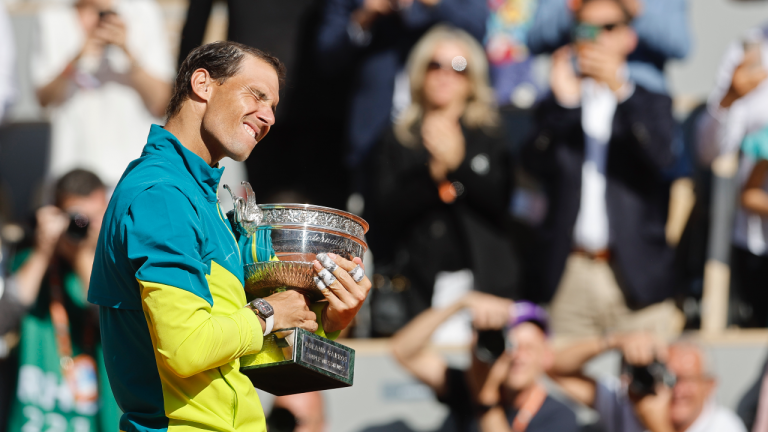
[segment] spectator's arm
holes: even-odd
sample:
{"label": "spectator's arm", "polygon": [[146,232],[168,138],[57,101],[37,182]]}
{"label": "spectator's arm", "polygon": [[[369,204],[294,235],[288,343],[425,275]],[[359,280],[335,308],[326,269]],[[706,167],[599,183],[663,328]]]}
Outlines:
{"label": "spectator's arm", "polygon": [[170,99],[171,93],[171,83],[157,78],[151,74],[132,58],[131,59],[132,68],[131,66],[130,78],[132,87],[139,93],[146,108],[154,116],[160,118],[164,116],[166,107]]}
{"label": "spectator's arm", "polygon": [[552,52],[570,41],[570,31],[574,22],[573,14],[567,5],[567,0],[540,0],[536,9],[532,25],[527,35],[527,45],[531,53],[535,55]]}
{"label": "spectator's arm", "polygon": [[745,209],[758,214],[764,217],[768,217],[768,193],[764,188],[765,180],[768,175],[768,160],[761,159],[754,166],[743,189],[741,196],[741,202]]}
{"label": "spectator's arm", "polygon": [[485,0],[440,0],[434,7],[420,0],[414,0],[412,6],[403,15],[403,20],[405,25],[412,28],[427,28],[434,23],[443,22],[451,24],[466,31],[472,35],[479,41],[484,40],[488,10]]}
{"label": "spectator's arm", "polygon": [[698,122],[696,134],[696,143],[698,159],[704,165],[709,165],[717,156],[737,151],[746,133],[745,119],[748,114],[737,104],[728,108],[724,108],[721,103],[727,94],[730,87],[734,71],[741,62],[744,54],[743,49],[738,43],[733,43],[729,47],[722,59],[716,79],[716,84],[708,99],[707,108]]}
{"label": "spectator's arm", "polygon": [[[478,330],[501,329],[508,322],[511,304],[510,300],[478,292],[472,291],[455,303],[443,309],[431,308],[419,315],[397,333],[392,338],[393,353],[400,363],[420,380],[431,387],[439,397],[444,394],[446,383],[446,374],[447,366],[444,360],[436,354],[427,351],[426,347],[433,332],[445,321],[460,310],[467,308],[472,310],[473,322],[473,327]],[[473,372],[479,374],[485,374],[484,368],[479,368]]]}
{"label": "spectator's arm", "polygon": [[419,380],[430,387],[438,395],[445,393],[447,364],[441,356],[427,349],[431,335],[440,325],[453,315],[464,308],[465,304],[461,300],[446,308],[430,308],[416,317],[392,337],[392,349],[394,357],[398,360],[401,365]]}
{"label": "spectator's arm", "polygon": [[363,46],[354,42],[349,33],[352,15],[356,8],[354,0],[327,0],[323,8],[322,19],[318,32],[317,41],[317,59],[320,67],[328,73],[332,73],[346,69],[350,64],[354,56]]}
{"label": "spectator's arm", "polygon": [[68,64],[64,70],[51,81],[36,90],[36,94],[38,101],[42,107],[58,104],[64,100],[66,96],[68,88],[74,74],[77,57]]}
{"label": "spectator's arm", "polygon": [[227,363],[242,356],[260,351],[263,341],[261,324],[255,314],[247,308],[241,308],[229,315],[212,315],[213,300],[208,285],[208,278],[217,279],[216,283],[238,285],[232,289],[242,289],[239,280],[220,265],[212,261],[210,270],[202,259],[198,242],[205,237],[194,206],[178,189],[160,184],[141,193],[133,202],[124,219],[123,245],[136,271],[136,278],[139,283],[142,305],[154,346],[161,360],[179,376],[186,377]]}
{"label": "spectator's arm", "polygon": [[596,393],[596,382],[583,374],[583,368],[587,362],[611,348],[611,341],[607,338],[591,338],[574,344],[558,352],[555,357],[554,365],[548,372],[551,378],[561,386],[566,393],[576,400],[588,406],[594,406]]}
{"label": "spectator's arm", "polygon": [[674,162],[674,155],[672,149],[675,121],[672,114],[672,101],[668,96],[652,93],[636,85],[634,93],[626,100],[617,106],[615,117],[620,127],[614,130],[614,135],[621,137],[620,143],[630,147],[634,155],[638,156],[638,161],[644,161],[658,173]]}

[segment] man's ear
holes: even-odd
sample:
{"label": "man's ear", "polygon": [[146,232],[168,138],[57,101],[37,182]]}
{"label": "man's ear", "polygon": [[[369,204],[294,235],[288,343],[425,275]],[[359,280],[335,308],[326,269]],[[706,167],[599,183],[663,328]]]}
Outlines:
{"label": "man's ear", "polygon": [[193,72],[191,79],[191,87],[193,94],[203,101],[207,102],[210,98],[213,91],[213,81],[206,69],[200,68]]}

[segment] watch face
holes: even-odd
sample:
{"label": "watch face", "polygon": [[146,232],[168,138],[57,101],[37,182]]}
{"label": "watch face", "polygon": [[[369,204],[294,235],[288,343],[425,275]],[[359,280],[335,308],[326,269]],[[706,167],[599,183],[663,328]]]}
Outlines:
{"label": "watch face", "polygon": [[252,304],[263,318],[267,318],[273,315],[274,312],[272,307],[265,300],[261,299],[256,299]]}

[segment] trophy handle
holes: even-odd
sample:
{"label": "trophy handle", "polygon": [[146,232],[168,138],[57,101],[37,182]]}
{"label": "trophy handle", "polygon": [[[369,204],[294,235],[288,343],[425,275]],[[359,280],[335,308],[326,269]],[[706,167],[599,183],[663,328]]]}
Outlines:
{"label": "trophy handle", "polygon": [[[262,211],[258,206],[256,202],[255,194],[249,182],[244,181],[240,184],[245,188],[246,194],[246,200],[244,203],[243,220],[254,225],[258,225],[261,221],[263,217]],[[240,198],[240,199],[242,203],[242,198]]]}
{"label": "trophy handle", "polygon": [[244,181],[241,185],[245,188],[246,194],[246,199],[236,196],[229,186],[225,184],[223,186],[229,193],[233,200],[234,212],[234,221],[237,226],[246,236],[250,237],[256,230],[263,217],[262,211],[256,203],[255,194],[250,184]]}
{"label": "trophy handle", "polygon": [[233,201],[234,212],[234,216],[235,222],[239,224],[241,220],[242,211],[243,207],[243,198],[237,197],[227,184],[222,185],[229,193]]}

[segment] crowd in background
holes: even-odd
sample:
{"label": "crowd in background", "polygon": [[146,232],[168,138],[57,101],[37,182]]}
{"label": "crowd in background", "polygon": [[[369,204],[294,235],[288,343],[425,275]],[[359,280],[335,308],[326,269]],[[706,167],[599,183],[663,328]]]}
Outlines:
{"label": "crowd in background", "polygon": [[[679,335],[699,326],[700,315],[682,306],[701,301],[712,172],[736,171],[729,207],[735,212],[732,229],[729,325],[768,328],[768,33],[768,27],[748,29],[726,51],[709,99],[682,124],[675,117],[664,68],[669,60],[686,58],[692,44],[686,0],[305,0],[291,3],[228,0],[228,38],[275,53],[288,67],[274,130],[245,163],[225,162],[224,185],[250,181],[260,202],[301,202],[340,208],[362,215],[372,226],[368,234],[374,286],[368,305],[348,334],[357,337],[393,337],[395,358],[451,410],[443,430],[521,430],[687,431],[768,431],[768,380],[760,379],[741,402],[738,416],[711,401],[716,378],[702,348]],[[156,0],[77,0],[39,5],[28,77],[49,121],[28,134],[0,133],[0,147],[30,140],[23,156],[45,165],[36,175],[23,162],[0,161],[0,390],[0,431],[116,430],[119,412],[104,374],[96,312],[85,300],[102,213],[127,164],[140,156],[151,124],[162,124],[178,65],[203,40],[213,0],[190,0],[176,60]],[[315,393],[299,402],[281,399],[269,421],[271,430],[323,430],[322,398]],[[0,117],[19,98],[11,23],[0,7]],[[682,238],[670,239],[670,192],[680,178],[694,178],[697,203],[681,226]],[[582,371],[589,360],[610,349],[622,353],[622,382],[590,380]],[[454,369],[425,348],[429,342],[472,346],[469,369]],[[572,410],[574,403],[594,408],[601,419],[585,427]],[[547,74],[536,72],[534,57],[550,55]],[[545,375],[562,390],[556,395],[540,384]],[[318,174],[333,179],[334,187],[317,181]]]}

